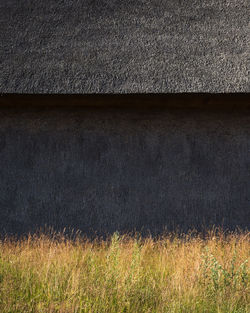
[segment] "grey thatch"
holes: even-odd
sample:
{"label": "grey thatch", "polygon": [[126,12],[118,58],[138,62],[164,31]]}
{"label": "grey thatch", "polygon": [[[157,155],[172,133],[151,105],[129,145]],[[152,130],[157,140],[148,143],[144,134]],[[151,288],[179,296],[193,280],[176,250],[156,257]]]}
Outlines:
{"label": "grey thatch", "polygon": [[125,0],[12,0],[1,0],[0,8],[0,93],[150,93],[205,92],[244,92],[249,91],[247,76],[247,60],[248,0]]}

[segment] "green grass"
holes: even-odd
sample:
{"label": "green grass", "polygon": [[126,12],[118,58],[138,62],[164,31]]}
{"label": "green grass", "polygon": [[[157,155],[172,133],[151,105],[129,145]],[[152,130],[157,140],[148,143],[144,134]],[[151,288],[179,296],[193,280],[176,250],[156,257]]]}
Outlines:
{"label": "green grass", "polygon": [[250,253],[250,234],[245,232],[227,234],[210,232],[204,240],[200,236],[186,235],[180,236],[166,235],[157,239],[149,238],[143,239],[139,236],[120,236],[116,233],[106,240],[98,240],[92,241],[78,237],[73,241],[67,238],[62,234],[34,235],[22,240],[15,240],[8,238],[0,242],[0,313],[26,312],[90,312],[103,313],[122,312],[127,313],[160,312],[214,312],[237,313],[250,312],[249,281],[249,271],[248,260]]}

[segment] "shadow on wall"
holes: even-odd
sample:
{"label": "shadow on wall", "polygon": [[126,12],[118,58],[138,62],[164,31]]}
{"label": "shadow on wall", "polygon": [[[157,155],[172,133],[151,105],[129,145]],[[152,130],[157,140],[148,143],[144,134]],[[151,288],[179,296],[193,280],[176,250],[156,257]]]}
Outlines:
{"label": "shadow on wall", "polygon": [[67,228],[78,229],[89,236],[95,234],[102,235],[116,231],[127,232],[135,230],[154,235],[161,233],[164,229],[186,231],[195,227],[198,231],[216,225],[229,229],[242,228],[249,228],[250,186],[250,118],[249,109],[227,110],[191,108],[156,107],[99,107],[69,106],[60,107],[30,106],[3,106],[0,110],[0,224],[1,234],[22,234],[35,231],[45,225],[51,226],[56,230]]}

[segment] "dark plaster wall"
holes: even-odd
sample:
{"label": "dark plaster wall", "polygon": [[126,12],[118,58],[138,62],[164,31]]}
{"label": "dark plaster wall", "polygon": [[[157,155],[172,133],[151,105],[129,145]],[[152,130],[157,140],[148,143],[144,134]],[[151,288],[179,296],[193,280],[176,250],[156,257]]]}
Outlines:
{"label": "dark plaster wall", "polygon": [[90,235],[94,231],[100,234],[116,231],[149,230],[154,234],[158,233],[165,227],[172,229],[178,226],[184,231],[193,227],[200,229],[215,224],[232,229],[237,226],[249,228],[250,190],[250,117],[249,110],[245,111],[155,108],[116,108],[52,107],[7,107],[0,109],[0,227],[1,233],[21,234],[35,229],[46,224],[57,229],[72,227]]}

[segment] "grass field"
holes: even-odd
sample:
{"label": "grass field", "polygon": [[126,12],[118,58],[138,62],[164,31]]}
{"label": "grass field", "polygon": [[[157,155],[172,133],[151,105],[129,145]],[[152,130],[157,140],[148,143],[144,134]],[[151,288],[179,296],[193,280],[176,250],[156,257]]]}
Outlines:
{"label": "grass field", "polygon": [[10,238],[0,241],[0,312],[26,312],[94,312],[98,313],[131,312],[135,313],[152,312],[158,313],[165,312],[214,312],[237,313],[250,312],[250,284],[249,280],[250,276],[248,261],[250,253],[250,233],[245,232],[231,233],[226,234],[221,231],[210,231],[205,238],[196,234],[180,235],[169,234],[158,238],[141,238],[139,234],[122,236],[116,233],[106,240],[97,239],[91,241],[78,235],[72,240],[61,234],[44,234],[28,236],[24,239],[15,240]]}

